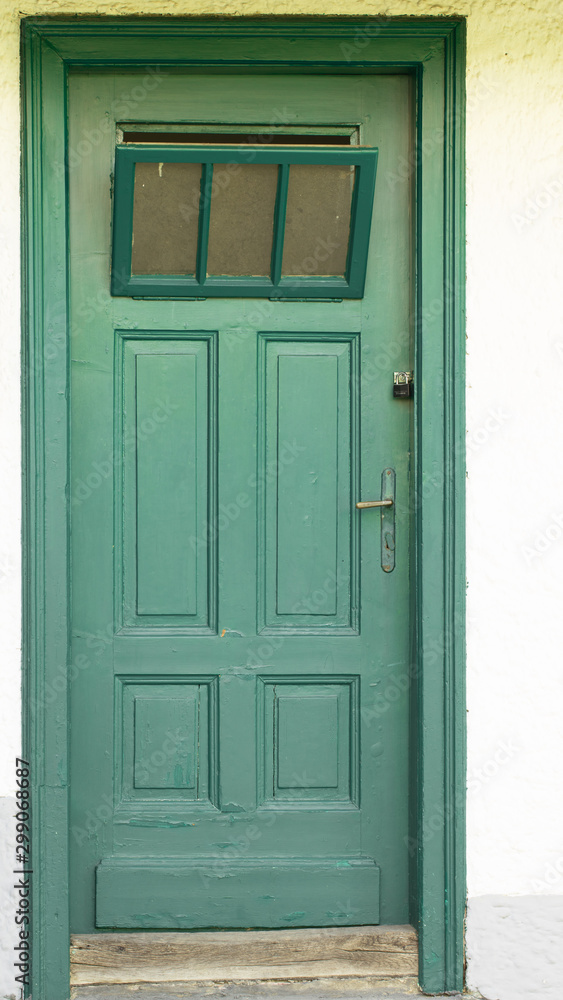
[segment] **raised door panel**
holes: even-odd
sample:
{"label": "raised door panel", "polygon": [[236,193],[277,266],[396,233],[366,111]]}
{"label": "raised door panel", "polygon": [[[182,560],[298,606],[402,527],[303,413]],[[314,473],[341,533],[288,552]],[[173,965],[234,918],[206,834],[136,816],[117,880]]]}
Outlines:
{"label": "raised door panel", "polygon": [[262,440],[259,449],[259,482],[262,487],[259,581],[262,631],[353,634],[358,630],[357,605],[358,570],[356,526],[353,513],[358,467],[356,367],[357,336],[349,335],[285,336],[272,334],[261,336],[261,380],[258,419]]}
{"label": "raised door panel", "polygon": [[123,629],[139,631],[170,629],[210,632],[215,629],[215,563],[213,522],[215,505],[214,490],[215,457],[213,408],[215,371],[213,337],[175,339],[170,335],[127,336],[117,332],[116,379],[116,453],[121,474],[116,493],[116,566],[117,622]]}
{"label": "raised door panel", "polygon": [[119,676],[115,682],[115,783],[118,811],[134,817],[151,815],[160,819],[168,812],[184,814],[187,809],[213,806],[217,799],[218,728],[217,724],[218,704],[216,678],[169,676],[156,674],[141,676]]}
{"label": "raised door panel", "polygon": [[279,810],[320,808],[326,810],[357,807],[359,799],[359,677],[326,677],[309,675],[305,676],[289,676],[260,680],[260,706],[263,733],[260,743],[263,755],[261,772],[263,776],[262,805]]}

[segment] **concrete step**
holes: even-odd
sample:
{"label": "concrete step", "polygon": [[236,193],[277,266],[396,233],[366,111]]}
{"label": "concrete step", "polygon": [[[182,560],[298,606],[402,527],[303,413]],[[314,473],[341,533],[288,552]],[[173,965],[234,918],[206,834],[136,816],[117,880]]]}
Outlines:
{"label": "concrete step", "polygon": [[[206,983],[183,983],[89,986],[72,989],[71,1000],[196,1000],[278,1000],[414,1000],[423,996],[417,985],[416,977],[404,977],[385,979],[370,977],[346,979],[322,978],[306,981],[276,981],[220,984]],[[479,995],[466,993],[462,994],[453,992],[433,999],[436,1000],[484,1000]]]}

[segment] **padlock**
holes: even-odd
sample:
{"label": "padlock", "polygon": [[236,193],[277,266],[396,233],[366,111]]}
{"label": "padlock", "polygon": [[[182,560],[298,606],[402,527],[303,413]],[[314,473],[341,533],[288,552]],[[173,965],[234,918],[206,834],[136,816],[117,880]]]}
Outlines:
{"label": "padlock", "polygon": [[396,398],[411,398],[413,395],[414,385],[412,372],[394,372],[393,389],[393,396]]}

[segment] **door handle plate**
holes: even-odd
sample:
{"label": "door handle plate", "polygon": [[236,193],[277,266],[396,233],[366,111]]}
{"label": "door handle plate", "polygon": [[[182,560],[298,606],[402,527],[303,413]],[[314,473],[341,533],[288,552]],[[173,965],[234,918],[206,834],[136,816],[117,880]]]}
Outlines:
{"label": "door handle plate", "polygon": [[388,468],[383,470],[381,478],[381,500],[356,502],[356,508],[360,509],[373,508],[381,508],[381,566],[384,572],[391,573],[395,566],[395,488],[396,478],[394,469]]}
{"label": "door handle plate", "polygon": [[383,470],[381,480],[381,497],[385,500],[391,500],[391,505],[383,508],[381,514],[381,565],[384,572],[391,573],[395,566],[395,495],[396,477],[394,469],[388,468]]}

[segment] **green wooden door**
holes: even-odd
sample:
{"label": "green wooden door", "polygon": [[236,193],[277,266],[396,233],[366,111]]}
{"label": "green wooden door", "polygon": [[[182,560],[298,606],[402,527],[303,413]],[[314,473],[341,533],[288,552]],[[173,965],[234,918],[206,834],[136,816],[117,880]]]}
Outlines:
{"label": "green wooden door", "polygon": [[[396,172],[410,157],[410,82],[406,76],[199,75],[176,72],[85,73],[77,69],[69,78],[72,477],[70,486],[72,540],[71,837],[72,929],[121,928],[275,927],[408,922],[409,603],[409,454],[411,403],[392,398],[393,369],[410,369],[412,212],[410,184]],[[137,298],[110,294],[112,193],[117,124],[215,125],[215,127],[346,130],[380,151],[364,298],[281,302],[265,297]],[[356,510],[356,501],[380,498],[382,470],[396,470],[396,564],[392,573],[382,570],[380,510]],[[174,253],[175,219],[167,215],[162,224]]]}

